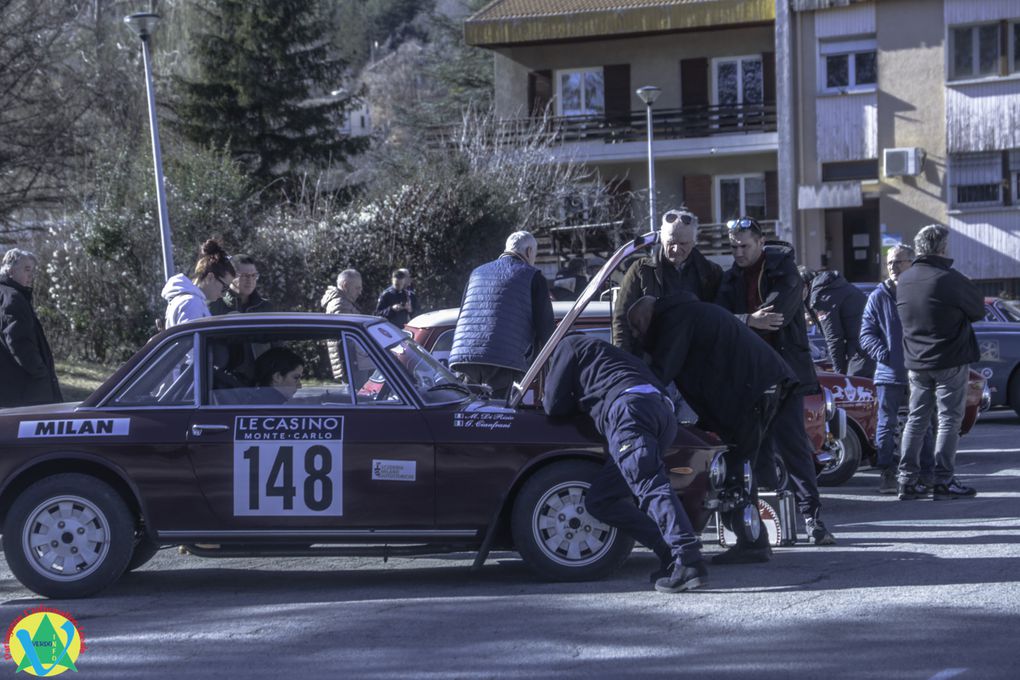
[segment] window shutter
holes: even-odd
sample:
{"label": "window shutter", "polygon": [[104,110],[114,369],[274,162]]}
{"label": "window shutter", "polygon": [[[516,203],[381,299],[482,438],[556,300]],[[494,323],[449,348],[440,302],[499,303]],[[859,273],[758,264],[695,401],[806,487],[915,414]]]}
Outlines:
{"label": "window shutter", "polygon": [[604,86],[605,108],[607,119],[626,123],[630,119],[631,105],[630,64],[621,64],[619,65],[607,65],[603,67],[604,75]]}
{"label": "window shutter", "polygon": [[686,207],[698,217],[700,223],[705,224],[715,222],[712,205],[712,179],[710,175],[684,175],[683,180],[683,199]]}
{"label": "window shutter", "polygon": [[779,218],[778,193],[778,173],[775,171],[766,171],[764,175],[765,183],[765,219],[770,220],[776,220]]}
{"label": "window shutter", "polygon": [[681,89],[681,107],[705,106],[709,105],[709,63],[707,58],[693,58],[681,60],[680,65]]}
{"label": "window shutter", "polygon": [[530,72],[528,76],[528,114],[532,116],[539,116],[543,115],[553,95],[552,70],[543,70],[539,71]]}
{"label": "window shutter", "polygon": [[775,105],[776,101],[776,77],[775,52],[766,52],[762,54],[762,68],[763,88],[764,102],[766,106]]}

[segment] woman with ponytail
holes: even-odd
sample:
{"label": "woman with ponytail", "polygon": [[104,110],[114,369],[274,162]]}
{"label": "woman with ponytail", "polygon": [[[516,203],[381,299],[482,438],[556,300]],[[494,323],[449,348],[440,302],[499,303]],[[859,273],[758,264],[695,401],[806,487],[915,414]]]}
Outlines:
{"label": "woman with ponytail", "polygon": [[221,298],[236,276],[234,268],[230,262],[227,254],[216,240],[209,239],[202,245],[199,258],[195,265],[193,278],[189,278],[183,274],[177,274],[167,281],[162,291],[162,296],[168,303],[165,316],[165,327],[169,328],[191,320],[211,316],[208,305]]}

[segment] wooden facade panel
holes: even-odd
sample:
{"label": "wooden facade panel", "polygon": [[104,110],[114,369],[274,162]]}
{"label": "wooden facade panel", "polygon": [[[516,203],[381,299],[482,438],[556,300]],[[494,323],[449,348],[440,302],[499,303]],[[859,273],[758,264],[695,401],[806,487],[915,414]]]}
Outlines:
{"label": "wooden facade panel", "polygon": [[1011,279],[1017,277],[1017,263],[1020,259],[1020,212],[1013,207],[995,211],[983,211],[949,216],[948,225],[954,234],[950,237],[949,252],[954,261],[954,267],[972,279]]}
{"label": "wooden facade panel", "polygon": [[877,96],[874,92],[830,97],[821,97],[817,99],[816,131],[817,135],[817,158],[820,163],[840,161],[867,160],[878,157],[877,109]]}
{"label": "wooden facade panel", "polygon": [[946,87],[946,108],[948,148],[950,153],[1002,150],[1020,147],[1020,82],[1013,80],[1001,80]]}
{"label": "wooden facade panel", "polygon": [[1020,8],[1015,0],[945,0],[944,10],[945,24],[951,25],[1020,18]]}
{"label": "wooden facade panel", "polygon": [[821,40],[845,36],[857,36],[876,33],[876,12],[874,3],[868,3],[822,11],[814,13],[816,37]]}

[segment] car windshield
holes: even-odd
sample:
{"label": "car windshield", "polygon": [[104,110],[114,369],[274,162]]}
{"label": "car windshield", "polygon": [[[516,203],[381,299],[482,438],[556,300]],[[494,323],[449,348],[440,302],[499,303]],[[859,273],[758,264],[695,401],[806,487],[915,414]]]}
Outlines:
{"label": "car windshield", "polygon": [[1010,322],[1020,322],[1020,301],[1014,300],[1008,300],[1000,299],[998,302],[998,306],[1003,316]]}
{"label": "car windshield", "polygon": [[469,389],[448,369],[410,338],[402,337],[385,348],[395,359],[396,363],[421,396],[424,402],[430,404],[449,403],[466,399],[472,395]]}

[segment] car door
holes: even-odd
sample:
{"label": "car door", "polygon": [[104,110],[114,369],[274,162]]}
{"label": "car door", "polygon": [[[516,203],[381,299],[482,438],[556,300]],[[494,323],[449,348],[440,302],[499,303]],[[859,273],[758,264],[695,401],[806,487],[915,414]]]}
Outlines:
{"label": "car door", "polygon": [[[257,535],[289,530],[313,531],[325,537],[389,530],[428,530],[434,524],[434,443],[418,409],[386,353],[363,334],[328,332],[319,327],[297,332],[292,326],[283,333],[208,338],[203,342],[202,400],[189,425],[188,448],[201,488],[225,530]],[[265,399],[266,385],[228,385],[215,362],[217,342],[257,342],[266,356],[282,347],[294,347],[305,356],[304,378],[299,389],[288,399]],[[333,362],[320,360],[338,353],[343,375],[331,375]],[[257,353],[256,366],[266,357]]]}

